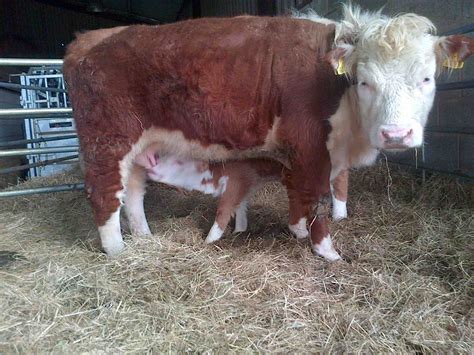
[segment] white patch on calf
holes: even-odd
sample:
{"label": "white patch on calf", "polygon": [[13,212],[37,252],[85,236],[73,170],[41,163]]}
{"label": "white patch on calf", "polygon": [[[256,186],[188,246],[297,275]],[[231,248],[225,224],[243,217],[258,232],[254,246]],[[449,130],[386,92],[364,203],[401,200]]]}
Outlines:
{"label": "white patch on calf", "polygon": [[306,217],[302,217],[297,223],[293,225],[289,225],[289,228],[292,233],[299,239],[307,238],[309,234],[307,227],[307,219]]}
{"label": "white patch on calf", "polygon": [[219,226],[217,222],[214,222],[214,223],[205,240],[205,242],[209,244],[214,242],[222,238],[224,231]]}
{"label": "white patch on calf", "polygon": [[313,251],[317,254],[325,258],[326,260],[331,261],[341,260],[342,258],[341,257],[334,248],[333,245],[330,235],[328,234],[327,236],[323,238],[319,244],[317,244],[313,245]]}
{"label": "white patch on calf", "polygon": [[209,191],[211,191],[211,192],[207,192],[203,191],[205,193],[209,193],[213,195],[214,197],[218,197],[222,195],[226,190],[227,189],[227,185],[229,178],[228,176],[221,176],[218,181],[218,185],[212,193],[212,190],[213,188],[214,190],[214,185],[213,183],[209,183],[213,186],[210,186]]}

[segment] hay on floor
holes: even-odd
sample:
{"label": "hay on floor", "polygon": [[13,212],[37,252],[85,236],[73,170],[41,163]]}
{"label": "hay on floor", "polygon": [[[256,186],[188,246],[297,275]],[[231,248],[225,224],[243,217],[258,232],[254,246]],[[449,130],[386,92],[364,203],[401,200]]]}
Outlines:
{"label": "hay on floor", "polygon": [[[329,263],[311,254],[308,242],[298,242],[287,231],[287,202],[284,189],[277,184],[266,186],[251,203],[249,232],[234,236],[229,233],[217,245],[203,245],[203,239],[213,221],[216,204],[212,198],[196,193],[184,195],[169,188],[156,185],[149,187],[145,207],[154,237],[146,238],[125,236],[127,250],[116,259],[108,259],[95,249],[97,233],[92,220],[90,208],[81,192],[60,193],[0,200],[0,353],[75,352],[185,352],[261,352],[434,352],[472,352],[473,261],[472,244],[474,234],[473,203],[464,186],[451,179],[434,176],[424,183],[409,173],[393,168],[389,177],[384,165],[352,174],[348,220],[331,224],[334,243],[347,262]],[[78,181],[80,177],[71,174],[24,183],[28,186]]]}

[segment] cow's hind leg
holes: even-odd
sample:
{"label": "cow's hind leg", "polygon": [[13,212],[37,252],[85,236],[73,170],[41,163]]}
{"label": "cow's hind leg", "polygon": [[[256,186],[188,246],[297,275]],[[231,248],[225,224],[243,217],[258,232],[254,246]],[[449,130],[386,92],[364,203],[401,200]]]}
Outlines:
{"label": "cow's hind leg", "polygon": [[146,218],[144,210],[144,197],[146,189],[146,172],[144,168],[135,164],[134,164],[131,169],[126,188],[125,201],[125,210],[130,228],[132,234],[143,235],[151,235],[151,233]]}

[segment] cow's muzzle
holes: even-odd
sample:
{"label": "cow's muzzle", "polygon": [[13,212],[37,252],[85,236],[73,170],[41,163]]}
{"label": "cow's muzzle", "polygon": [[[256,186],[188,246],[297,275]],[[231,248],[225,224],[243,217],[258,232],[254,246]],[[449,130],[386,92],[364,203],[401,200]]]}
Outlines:
{"label": "cow's muzzle", "polygon": [[383,149],[405,149],[413,147],[413,140],[414,132],[411,127],[406,127],[395,125],[384,125],[380,127],[378,136],[380,145]]}

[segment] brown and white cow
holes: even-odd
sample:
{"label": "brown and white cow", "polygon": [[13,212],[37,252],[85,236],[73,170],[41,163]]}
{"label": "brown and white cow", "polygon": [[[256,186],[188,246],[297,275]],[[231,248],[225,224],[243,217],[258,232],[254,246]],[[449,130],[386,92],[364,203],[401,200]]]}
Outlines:
{"label": "brown and white cow", "polygon": [[[465,40],[440,38],[431,35],[432,25],[427,19],[414,15],[402,15],[391,19],[378,14],[361,13],[358,9],[346,8],[344,21],[337,25],[290,18],[243,17],[224,19],[202,19],[161,26],[132,26],[86,33],[70,45],[64,63],[64,73],[69,86],[85,168],[85,182],[104,250],[111,256],[123,250],[119,215],[122,201],[133,233],[150,234],[143,208],[146,171],[133,161],[152,144],[159,154],[202,160],[223,160],[253,156],[283,156],[292,166],[284,169],[284,180],[289,196],[290,225],[297,226],[309,220],[313,251],[331,260],[340,258],[332,246],[325,215],[315,215],[313,206],[330,188],[331,163],[326,145],[330,129],[328,117],[335,128],[338,114],[348,110],[341,98],[349,100],[353,92],[360,119],[358,123],[362,135],[369,137],[370,149],[410,147],[420,145],[423,127],[434,96],[434,76],[437,58],[449,57],[455,49],[461,57]],[[349,77],[334,75],[334,68],[340,69],[344,62]],[[359,84],[351,89],[351,73],[359,79]]]}

